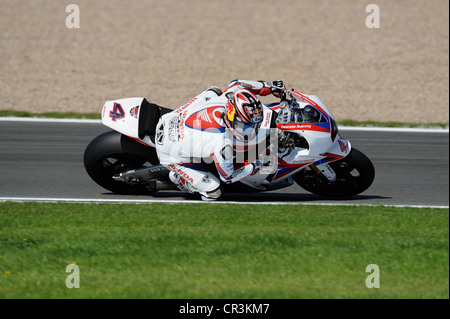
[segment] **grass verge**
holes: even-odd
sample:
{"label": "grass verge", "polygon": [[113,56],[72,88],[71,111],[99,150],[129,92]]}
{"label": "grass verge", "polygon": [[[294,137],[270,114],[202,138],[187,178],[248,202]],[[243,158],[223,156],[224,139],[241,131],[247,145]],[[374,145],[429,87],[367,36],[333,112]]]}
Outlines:
{"label": "grass verge", "polygon": [[[201,204],[161,204],[137,205],[46,203],[7,203],[0,203],[0,298],[171,298],[257,298],[280,299],[315,298],[449,298],[449,212],[445,209],[396,208],[390,207],[320,206],[289,205],[285,206]],[[66,266],[76,262],[80,271],[80,288],[66,288],[66,279],[72,273],[66,273]],[[380,270],[380,288],[367,289],[368,264],[377,264]]]}

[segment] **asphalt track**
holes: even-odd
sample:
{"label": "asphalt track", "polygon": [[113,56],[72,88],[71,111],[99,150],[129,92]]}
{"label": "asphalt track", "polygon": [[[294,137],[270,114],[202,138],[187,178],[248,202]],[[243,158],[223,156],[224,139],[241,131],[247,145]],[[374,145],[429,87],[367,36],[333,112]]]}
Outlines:
{"label": "asphalt track", "polygon": [[[110,201],[115,200],[142,201],[151,200],[177,202],[188,202],[179,192],[162,192],[152,196],[127,196],[113,194],[94,183],[88,176],[84,169],[82,160],[85,147],[95,136],[110,130],[96,121],[38,121],[8,120],[0,119],[0,200],[17,199],[61,199]],[[342,200],[328,200],[305,191],[296,185],[278,191],[252,194],[227,194],[220,200],[230,202],[254,202],[272,204],[297,203],[312,204],[351,204],[425,206],[449,207],[449,136],[448,131],[373,130],[341,129],[341,135],[350,140],[353,146],[366,154],[374,163],[376,175],[373,185],[363,193],[350,199]]]}

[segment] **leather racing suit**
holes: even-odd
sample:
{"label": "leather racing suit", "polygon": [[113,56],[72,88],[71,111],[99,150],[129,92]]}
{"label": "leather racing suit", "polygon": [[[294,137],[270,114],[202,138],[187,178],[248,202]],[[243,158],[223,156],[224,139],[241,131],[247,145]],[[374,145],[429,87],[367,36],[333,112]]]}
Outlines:
{"label": "leather racing suit", "polygon": [[261,166],[258,155],[241,160],[241,164],[235,162],[238,154],[262,143],[264,149],[274,111],[263,105],[264,114],[263,122],[256,137],[247,143],[239,143],[227,129],[222,118],[228,98],[239,90],[245,89],[256,95],[267,95],[272,93],[268,83],[261,81],[236,80],[231,82],[226,90],[222,93],[218,87],[210,87],[179,108],[162,116],[157,125],[155,144],[160,163],[172,171],[168,176],[180,189],[188,193],[200,193],[203,200],[214,200],[221,196],[220,180],[211,172],[206,169],[203,163],[214,163],[221,180],[226,183],[235,183],[257,172]]}

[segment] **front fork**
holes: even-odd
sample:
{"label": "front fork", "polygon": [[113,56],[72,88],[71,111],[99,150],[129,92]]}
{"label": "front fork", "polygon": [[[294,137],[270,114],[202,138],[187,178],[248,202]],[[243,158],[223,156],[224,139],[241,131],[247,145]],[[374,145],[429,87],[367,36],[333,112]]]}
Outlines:
{"label": "front fork", "polygon": [[313,164],[309,165],[314,172],[318,175],[320,176],[321,175],[323,176],[330,181],[332,181],[332,182],[336,180],[336,174],[332,168],[326,163],[322,164],[317,165]]}
{"label": "front fork", "polygon": [[325,163],[315,164],[311,164],[310,166],[317,176],[324,176],[328,181],[332,182],[336,181],[337,177],[336,173],[333,169],[329,164],[336,161],[341,159],[349,155],[351,150],[351,145],[349,141],[345,139],[339,138],[328,151],[327,153],[333,154],[332,160]]}

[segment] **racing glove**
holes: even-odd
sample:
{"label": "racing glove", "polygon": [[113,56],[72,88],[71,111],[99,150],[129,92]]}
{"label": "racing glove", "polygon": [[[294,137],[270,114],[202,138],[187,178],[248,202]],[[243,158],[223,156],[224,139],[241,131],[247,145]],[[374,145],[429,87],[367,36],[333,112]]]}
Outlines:
{"label": "racing glove", "polygon": [[285,97],[285,90],[284,92],[285,86],[282,80],[276,80],[271,83],[271,91],[274,96],[283,100]]}
{"label": "racing glove", "polygon": [[265,87],[270,89],[270,91],[274,96],[278,98],[283,99],[285,98],[285,91],[284,93],[285,86],[283,81],[281,80],[274,80],[276,81],[269,82],[265,82],[264,85]]}

